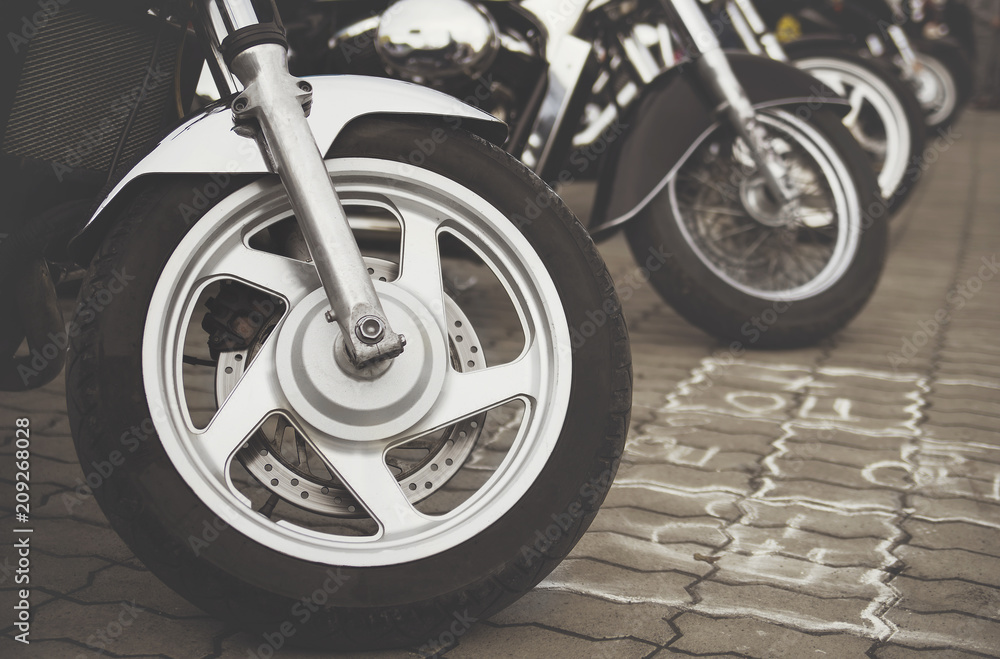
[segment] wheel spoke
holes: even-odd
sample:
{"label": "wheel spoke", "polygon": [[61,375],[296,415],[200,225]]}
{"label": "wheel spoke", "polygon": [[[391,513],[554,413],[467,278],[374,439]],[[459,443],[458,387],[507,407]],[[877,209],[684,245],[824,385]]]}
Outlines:
{"label": "wheel spoke", "polygon": [[860,87],[856,87],[851,90],[848,98],[848,102],[851,108],[850,112],[843,120],[844,125],[849,128],[853,128],[856,124],[859,118],[866,99],[863,91]]}
{"label": "wheel spoke", "polygon": [[751,222],[738,227],[714,238],[716,242],[725,240],[750,231],[759,227],[759,225]]}
{"label": "wheel spoke", "polygon": [[395,284],[421,299],[433,313],[443,332],[447,333],[441,261],[439,253],[438,235],[439,221],[428,217],[416,209],[408,209],[404,206],[399,209],[403,216],[402,243],[400,273]]}
{"label": "wheel spoke", "polygon": [[538,398],[540,381],[536,348],[532,347],[516,360],[508,364],[465,372],[449,371],[439,397],[432,410],[414,427],[405,432],[405,437],[419,437],[453,424],[463,419],[493,408],[517,398],[526,398],[532,401]]}
{"label": "wheel spoke", "polygon": [[335,440],[311,441],[314,448],[330,469],[381,526],[385,537],[404,534],[427,523],[428,519],[411,505],[385,461],[384,454],[387,444],[359,444]]}
{"label": "wheel spoke", "polygon": [[212,269],[213,275],[228,275],[252,285],[260,287],[285,297],[293,304],[319,286],[318,274],[313,264],[249,248],[241,244],[227,253]]}
{"label": "wheel spoke", "polygon": [[272,412],[287,407],[280,392],[274,365],[274,341],[266,341],[233,390],[225,400],[207,428],[191,437],[191,441],[203,455],[217,477],[224,481],[226,470],[230,456]]}
{"label": "wheel spoke", "polygon": [[728,208],[717,206],[704,206],[701,205],[697,206],[692,206],[693,210],[700,212],[712,213],[737,217],[746,217],[746,213],[744,212]]}
{"label": "wheel spoke", "polygon": [[761,234],[742,255],[741,258],[745,260],[749,258],[772,233],[766,230],[761,232]]}

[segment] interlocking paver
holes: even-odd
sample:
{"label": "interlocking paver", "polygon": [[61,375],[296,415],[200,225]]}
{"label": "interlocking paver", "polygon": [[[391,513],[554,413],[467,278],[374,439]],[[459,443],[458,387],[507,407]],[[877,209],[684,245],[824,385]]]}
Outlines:
{"label": "interlocking paver", "polygon": [[714,565],[718,570],[710,576],[711,581],[732,585],[773,585],[818,598],[828,599],[839,598],[856,598],[870,600],[885,595],[886,589],[883,584],[872,579],[873,570],[863,567],[833,567],[823,564],[824,549],[818,546],[813,556],[806,560],[778,554],[781,542],[776,540],[774,548],[766,546],[757,552],[748,554],[734,553],[735,547],[729,546]]}
{"label": "interlocking paver", "polygon": [[791,530],[801,530],[843,539],[859,539],[892,537],[897,531],[895,524],[896,517],[894,513],[875,511],[860,512],[851,510],[839,510],[823,505],[818,506],[799,502],[778,502],[753,499],[741,503],[741,508],[747,513],[742,522],[758,527],[784,532]]}
{"label": "interlocking paver", "polygon": [[668,643],[676,635],[665,619],[675,614],[672,609],[650,604],[635,603],[621,604],[573,593],[550,590],[534,590],[504,611],[492,618],[494,622],[503,625],[536,623],[551,628],[555,628],[594,638],[620,638],[633,637],[660,645]]}
{"label": "interlocking paver", "polygon": [[[673,447],[684,447],[703,451],[714,450],[739,453],[743,452],[761,456],[770,453],[774,439],[773,435],[730,434],[706,430],[702,427],[666,426],[651,422],[640,426],[631,437],[627,449],[630,454],[647,455],[642,449],[647,444],[653,446],[648,454],[652,456],[670,455]],[[694,454],[691,458],[696,459],[701,456]]]}
{"label": "interlocking paver", "polygon": [[741,513],[736,504],[740,497],[734,494],[719,492],[704,493],[687,491],[666,486],[657,486],[641,483],[616,481],[615,485],[609,493],[604,505],[610,509],[624,506],[662,513],[683,519],[707,515],[724,519],[735,520]]}
{"label": "interlocking paver", "polygon": [[[841,596],[830,598],[820,598],[800,592],[793,588],[784,588],[768,585],[734,585],[708,580],[698,584],[694,591],[700,598],[696,610],[715,616],[740,617],[762,620],[801,631],[820,632],[846,632],[867,637],[883,631],[885,625],[870,612],[872,601],[864,597],[848,598]],[[883,599],[888,602],[893,595],[887,587]]]}
{"label": "interlocking paver", "polygon": [[1000,622],[956,613],[919,613],[901,608],[894,608],[885,617],[899,628],[892,638],[894,643],[918,649],[951,648],[994,656],[1000,646]]}
{"label": "interlocking paver", "polygon": [[652,572],[673,571],[694,575],[702,576],[711,571],[710,564],[697,560],[694,556],[707,551],[705,547],[690,543],[679,543],[663,544],[624,534],[609,532],[594,531],[585,535],[574,549],[571,555],[575,558],[588,558],[643,572]]}
{"label": "interlocking paver", "polygon": [[951,521],[966,522],[990,528],[1000,528],[1000,505],[978,500],[962,498],[950,498],[936,499],[915,495],[910,498],[914,518],[935,522],[947,522]]}
{"label": "interlocking paver", "polygon": [[930,581],[912,578],[904,573],[893,580],[892,585],[900,594],[899,608],[921,613],[932,613],[946,611],[951,611],[1000,620],[1000,589],[990,586],[975,584],[964,581],[942,579]]}
{"label": "interlocking paver", "polygon": [[135,593],[136,605],[143,609],[165,614],[174,617],[205,617],[205,613],[158,581],[150,581],[148,572],[141,568],[131,567],[127,565],[113,565],[95,574],[91,585],[76,591],[72,595],[73,599],[88,602],[110,602],[120,599],[122,592]]}
{"label": "interlocking paver", "polygon": [[990,586],[1000,589],[1000,570],[997,570],[997,557],[972,552],[961,549],[943,549],[931,550],[920,547],[905,545],[898,548],[895,553],[906,565],[906,576],[928,579],[958,579]]}
{"label": "interlocking paver", "polygon": [[728,550],[737,550],[753,555],[768,553],[776,553],[833,567],[851,567],[884,568],[887,561],[887,540],[879,537],[843,538],[786,527],[781,534],[776,534],[773,528],[762,528],[740,524],[729,527],[727,531],[734,539]]}
{"label": "interlocking paver", "polygon": [[602,531],[643,538],[655,543],[667,544],[671,543],[696,544],[705,547],[717,547],[727,542],[728,538],[722,529],[725,521],[707,516],[699,517],[679,518],[675,515],[662,514],[635,508],[612,506],[604,506],[591,526],[591,532]]}
{"label": "interlocking paver", "polygon": [[584,656],[596,659],[642,659],[657,649],[653,644],[633,639],[607,640],[584,639],[533,626],[496,627],[478,626],[469,632],[467,639],[463,638],[456,649],[448,653],[448,657],[459,659],[477,659],[482,655],[474,648],[491,647],[491,656],[500,658],[520,659],[531,656],[548,657],[555,659],[577,659]]}
{"label": "interlocking paver", "polygon": [[690,602],[691,598],[685,588],[696,580],[691,575],[667,570],[660,572],[639,572],[607,563],[574,558],[572,554],[570,558],[563,561],[538,587],[593,595],[618,603],[643,602],[675,606]]}
{"label": "interlocking paver", "polygon": [[701,656],[716,654],[736,653],[751,657],[779,657],[798,658],[810,656],[851,657],[861,657],[871,644],[867,640],[840,634],[808,634],[749,618],[709,618],[700,614],[685,613],[673,621],[683,635],[668,647]]}
{"label": "interlocking paver", "polygon": [[751,476],[743,471],[711,472],[674,464],[628,464],[620,466],[619,477],[625,482],[637,482],[668,485],[679,484],[691,491],[717,491],[737,493],[749,492],[751,488],[749,483]]}
{"label": "interlocking paver", "polygon": [[911,537],[909,544],[930,549],[965,549],[995,556],[1000,560],[1000,529],[959,522],[945,523],[930,523],[922,520],[908,519],[900,525]]}
{"label": "interlocking paver", "polygon": [[32,639],[74,639],[90,647],[90,652],[97,653],[103,647],[107,652],[119,655],[155,655],[168,652],[180,657],[202,657],[212,652],[214,636],[218,633],[221,624],[206,617],[183,619],[184,633],[177,633],[178,620],[139,607],[135,602],[135,592],[123,601],[114,603],[81,605],[68,601],[55,601],[38,609],[33,624],[38,631],[32,635]]}
{"label": "interlocking paver", "polygon": [[760,498],[788,501],[793,500],[827,504],[844,509],[861,511],[876,510],[892,511],[900,508],[902,494],[886,490],[862,489],[808,480],[794,480],[770,481]]}
{"label": "interlocking paver", "polygon": [[878,659],[912,659],[925,657],[936,659],[971,659],[984,656],[981,654],[972,654],[951,649],[943,648],[936,648],[920,651],[913,648],[909,648],[896,645],[890,645],[879,648],[874,656]]}

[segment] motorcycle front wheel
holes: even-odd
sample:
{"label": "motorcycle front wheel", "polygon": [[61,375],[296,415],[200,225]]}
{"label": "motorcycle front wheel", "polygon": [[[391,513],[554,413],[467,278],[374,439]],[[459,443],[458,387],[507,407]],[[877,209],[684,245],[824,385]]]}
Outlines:
{"label": "motorcycle front wheel", "polygon": [[81,290],[77,320],[83,330],[72,344],[67,387],[71,425],[82,468],[99,476],[93,492],[116,532],[157,577],[199,607],[244,628],[273,649],[285,644],[342,650],[412,646],[430,655],[531,589],[568,553],[592,521],[616,472],[629,422],[631,371],[627,332],[611,278],[587,233],[551,190],[505,152],[461,130],[381,119],[353,125],[329,153],[328,169],[354,227],[382,236],[364,247],[365,260],[392,327],[408,340],[403,355],[361,374],[345,363],[338,326],[324,318],[329,306],[278,178],[190,177],[155,179],[135,191],[95,258]]}
{"label": "motorcycle front wheel", "polygon": [[881,194],[889,203],[890,212],[895,212],[916,188],[922,168],[913,166],[923,155],[926,130],[923,111],[912,89],[901,80],[894,69],[877,59],[865,58],[843,51],[808,48],[798,48],[790,51],[793,64],[821,81],[850,102],[851,110],[843,121],[870,159],[877,177]]}
{"label": "motorcycle front wheel", "polygon": [[950,44],[927,41],[920,41],[916,44],[919,69],[915,76],[908,81],[913,87],[916,95],[925,113],[925,122],[928,130],[942,130],[953,124],[959,117],[972,94],[973,80],[972,65],[960,49]]}
{"label": "motorcycle front wheel", "polygon": [[697,138],[667,185],[627,227],[627,236],[634,255],[645,255],[652,245],[672,254],[663,265],[649,276],[660,295],[690,322],[710,334],[744,348],[789,348],[812,344],[844,327],[861,309],[873,292],[884,264],[887,239],[886,204],[877,191],[877,182],[864,152],[834,114],[821,109],[803,117],[781,109],[758,111],[758,119],[774,152],[783,160],[798,198],[782,207],[773,201],[744,141],[725,123],[717,124]]}

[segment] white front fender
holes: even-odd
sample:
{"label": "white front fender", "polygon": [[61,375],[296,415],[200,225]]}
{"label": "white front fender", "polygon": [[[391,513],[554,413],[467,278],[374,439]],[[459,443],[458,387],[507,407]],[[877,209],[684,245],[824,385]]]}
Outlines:
{"label": "white front fender", "polygon": [[[119,195],[138,178],[154,174],[265,174],[273,171],[255,140],[238,132],[228,99],[212,104],[186,120],[168,135],[117,183],[102,201],[87,223],[74,239],[74,255],[90,256],[103,230],[102,215]],[[507,127],[503,122],[448,95],[414,84],[383,78],[347,75],[306,77],[314,89],[309,123],[320,152],[326,154],[344,127],[360,116],[379,114],[397,116],[437,116],[447,119],[501,147],[507,135]]]}

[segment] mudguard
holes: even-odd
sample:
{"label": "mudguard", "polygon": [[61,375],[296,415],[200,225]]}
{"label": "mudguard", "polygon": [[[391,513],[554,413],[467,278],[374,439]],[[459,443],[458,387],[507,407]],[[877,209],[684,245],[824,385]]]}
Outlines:
{"label": "mudguard", "polygon": [[[70,253],[79,263],[87,263],[108,229],[109,210],[127,195],[128,188],[140,178],[165,174],[267,174],[273,171],[268,160],[255,141],[235,124],[229,98],[208,106],[188,119],[164,138],[114,185],[70,245]],[[361,116],[437,116],[453,126],[458,125],[501,147],[507,136],[507,126],[501,121],[450,96],[415,84],[384,78],[347,75],[305,77],[314,88],[309,123],[320,152],[326,154],[343,129]]]}
{"label": "mudguard", "polygon": [[[637,215],[665,186],[677,167],[715,125],[716,117],[715,109],[702,91],[693,66],[683,65],[667,70],[645,88],[641,97],[621,121],[626,136],[612,144],[600,181],[589,228],[595,239],[600,239]],[[784,63],[743,53],[727,53],[732,67],[755,108],[787,106],[794,112],[812,112],[824,106],[838,111],[842,117],[849,111],[849,103],[810,75]]]}

